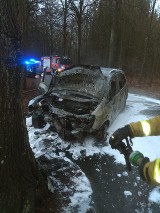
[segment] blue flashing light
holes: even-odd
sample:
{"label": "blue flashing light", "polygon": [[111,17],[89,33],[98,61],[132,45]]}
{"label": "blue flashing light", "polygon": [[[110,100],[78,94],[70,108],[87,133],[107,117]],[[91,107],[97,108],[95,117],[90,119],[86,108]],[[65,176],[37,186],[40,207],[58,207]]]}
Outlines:
{"label": "blue flashing light", "polygon": [[36,64],[40,62],[41,61],[36,60],[32,58],[23,62],[27,65],[32,64]]}
{"label": "blue flashing light", "polygon": [[35,59],[30,59],[31,62],[35,62]]}

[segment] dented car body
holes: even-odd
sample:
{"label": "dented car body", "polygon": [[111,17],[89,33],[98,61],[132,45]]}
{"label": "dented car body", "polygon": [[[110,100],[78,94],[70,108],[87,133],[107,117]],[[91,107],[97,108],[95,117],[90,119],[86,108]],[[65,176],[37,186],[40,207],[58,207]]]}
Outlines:
{"label": "dented car body", "polygon": [[33,112],[32,120],[33,126],[37,128],[42,127],[45,122],[50,122],[62,138],[67,139],[73,136],[78,137],[86,133],[88,134],[92,133],[96,136],[100,135],[100,139],[104,137],[106,130],[115,119],[120,112],[124,109],[128,95],[128,89],[124,72],[122,70],[95,66],[84,65],[82,66],[74,66],[64,71],[57,76],[48,76],[44,74],[43,79],[39,86],[39,90],[41,95],[30,101],[29,106],[29,110]]}

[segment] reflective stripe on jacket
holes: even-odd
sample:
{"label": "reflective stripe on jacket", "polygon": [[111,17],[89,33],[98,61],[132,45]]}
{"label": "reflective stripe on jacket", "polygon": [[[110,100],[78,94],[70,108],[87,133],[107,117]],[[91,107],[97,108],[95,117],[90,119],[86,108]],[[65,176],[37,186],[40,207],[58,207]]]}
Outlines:
{"label": "reflective stripe on jacket", "polygon": [[160,116],[157,116],[153,118],[147,120],[141,121],[130,123],[130,126],[134,137],[152,136],[155,136],[160,135]]}

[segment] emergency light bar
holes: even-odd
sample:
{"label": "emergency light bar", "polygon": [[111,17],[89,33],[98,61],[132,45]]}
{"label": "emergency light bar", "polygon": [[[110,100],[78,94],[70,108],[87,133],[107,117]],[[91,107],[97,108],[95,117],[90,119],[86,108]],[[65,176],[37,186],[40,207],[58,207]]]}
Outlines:
{"label": "emergency light bar", "polygon": [[41,62],[39,61],[34,59],[31,59],[27,60],[23,63],[28,64],[35,64]]}

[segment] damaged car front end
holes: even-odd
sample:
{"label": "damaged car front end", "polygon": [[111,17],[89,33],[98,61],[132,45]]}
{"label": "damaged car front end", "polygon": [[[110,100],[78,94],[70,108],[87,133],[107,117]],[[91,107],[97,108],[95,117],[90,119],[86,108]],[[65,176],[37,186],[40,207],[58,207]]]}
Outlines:
{"label": "damaged car front end", "polygon": [[[44,81],[40,83],[39,88],[40,92],[43,94],[30,101],[29,106],[29,110],[33,112],[32,119],[32,123],[35,128],[42,128],[46,122],[49,122],[55,131],[64,139],[70,139],[80,137],[87,134],[93,133],[97,136],[101,131],[102,133],[101,137],[104,137],[104,132],[114,118],[117,114],[118,110],[114,111],[112,101],[109,77],[109,69],[105,74],[101,71],[105,71],[99,67],[82,65],[84,66],[75,66],[68,69],[61,73],[57,76],[52,75],[44,77],[46,74],[44,73],[43,80]],[[127,86],[121,97],[125,103],[127,96]]]}

